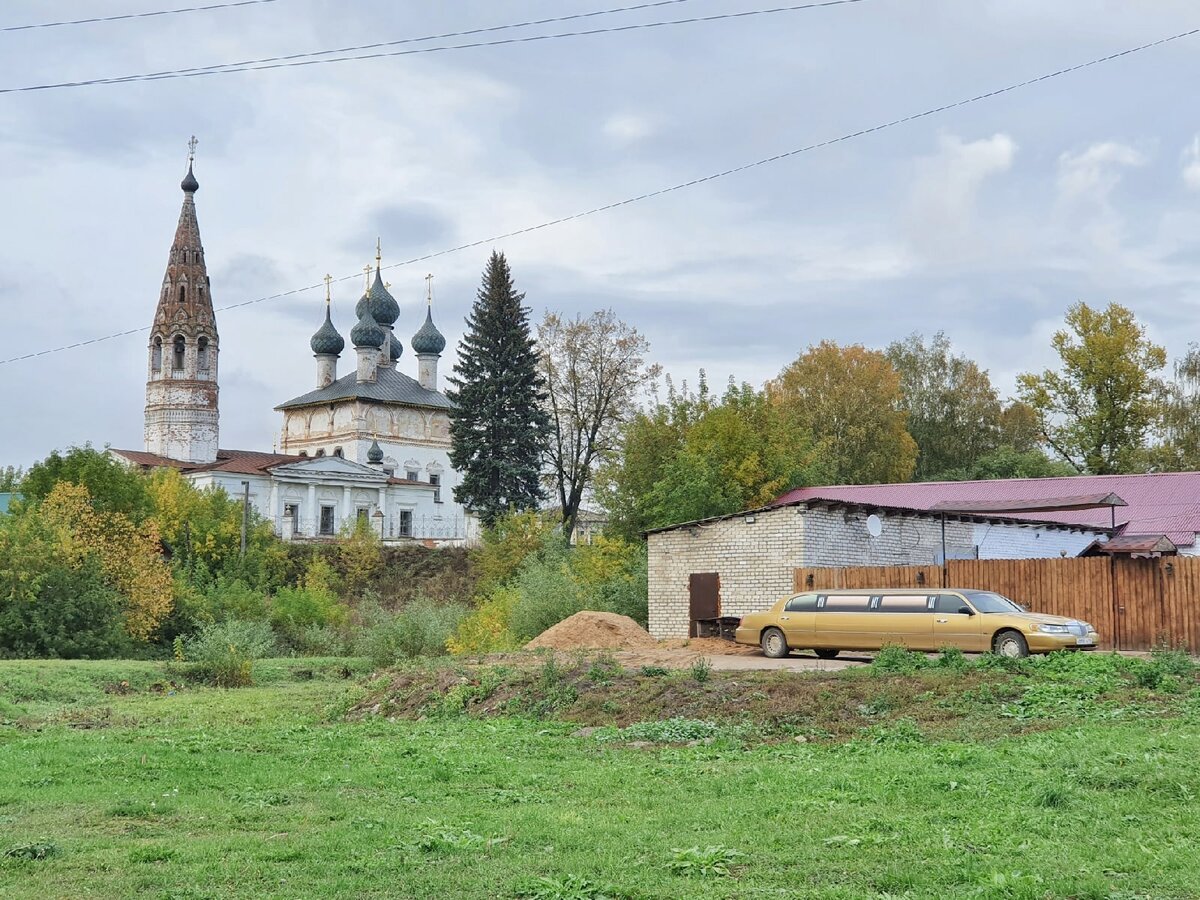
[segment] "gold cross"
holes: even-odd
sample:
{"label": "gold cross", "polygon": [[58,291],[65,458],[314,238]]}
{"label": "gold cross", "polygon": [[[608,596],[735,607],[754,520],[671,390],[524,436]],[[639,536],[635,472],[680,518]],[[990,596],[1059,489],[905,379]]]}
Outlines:
{"label": "gold cross", "polygon": [[188,160],[190,164],[194,159],[194,152],[198,143],[197,138],[193,135],[188,142],[189,150]]}
{"label": "gold cross", "polygon": [[434,276],[431,272],[425,278],[427,285],[427,303],[431,308],[432,298],[432,280]]}
{"label": "gold cross", "polygon": [[368,263],[364,268],[364,272],[366,277],[365,288],[365,293],[370,291],[370,279],[371,267]]}
{"label": "gold cross", "polygon": [[330,287],[334,277],[327,273],[324,277],[324,281],[326,286],[326,301],[328,307],[331,301]]}
{"label": "gold cross", "polygon": [[377,248],[376,263],[377,269],[380,265],[381,261],[381,239],[377,237]]}

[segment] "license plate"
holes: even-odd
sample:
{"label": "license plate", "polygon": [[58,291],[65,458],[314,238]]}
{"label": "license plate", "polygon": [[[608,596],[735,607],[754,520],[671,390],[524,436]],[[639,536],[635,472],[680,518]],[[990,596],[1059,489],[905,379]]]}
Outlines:
{"label": "license plate", "polygon": [[1076,641],[1077,645],[1092,645],[1095,643],[1094,639],[1083,637],[1079,637]]}

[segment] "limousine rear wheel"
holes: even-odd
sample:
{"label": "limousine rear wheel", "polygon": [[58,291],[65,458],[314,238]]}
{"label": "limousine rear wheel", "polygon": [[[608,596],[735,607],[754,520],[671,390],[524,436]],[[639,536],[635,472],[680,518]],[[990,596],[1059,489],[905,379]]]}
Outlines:
{"label": "limousine rear wheel", "polygon": [[996,634],[992,643],[993,652],[997,655],[1012,658],[1026,658],[1029,654],[1027,641],[1019,632],[1012,630],[1005,630]]}
{"label": "limousine rear wheel", "polygon": [[784,634],[778,628],[768,628],[762,633],[760,642],[764,655],[770,658],[782,658],[788,656],[789,650]]}
{"label": "limousine rear wheel", "polygon": [[817,657],[821,659],[832,659],[837,657],[840,651],[837,649],[829,649],[824,648],[820,649],[815,649],[814,652]]}

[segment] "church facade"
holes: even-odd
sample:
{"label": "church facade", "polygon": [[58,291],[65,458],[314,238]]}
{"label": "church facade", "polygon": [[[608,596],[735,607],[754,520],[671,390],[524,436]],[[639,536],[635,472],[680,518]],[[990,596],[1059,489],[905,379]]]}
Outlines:
{"label": "church facade", "polygon": [[201,488],[219,487],[234,497],[246,497],[258,514],[271,521],[284,540],[331,539],[364,522],[387,542],[419,541],[429,545],[468,544],[477,537],[477,522],[452,496],[460,479],[450,463],[449,412],[453,403],[439,391],[438,364],[446,342],[433,323],[430,296],[424,322],[409,342],[417,363],[417,378],[400,371],[404,348],[395,331],[401,308],[382,279],[378,244],[373,280],[368,266],[366,287],[354,310],[356,321],[350,331],[354,366],[340,377],[337,371],[347,343],[334,325],[328,275],[325,318],[309,343],[315,362],[315,388],[276,406],[283,417],[278,452],[227,450],[219,447],[218,333],[195,205],[199,185],[190,164],[181,186],[185,196],[149,338],[143,451],[109,450],[114,457],[141,468],[171,467]]}

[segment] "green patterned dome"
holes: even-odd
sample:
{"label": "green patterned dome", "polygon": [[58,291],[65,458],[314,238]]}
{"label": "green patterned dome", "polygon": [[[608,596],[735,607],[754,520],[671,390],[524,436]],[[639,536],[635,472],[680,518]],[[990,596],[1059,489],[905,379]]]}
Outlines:
{"label": "green patterned dome", "polygon": [[310,347],[315,355],[330,355],[337,356],[344,350],[345,342],[343,338],[333,325],[331,320],[330,311],[327,305],[325,321],[310,340]]}
{"label": "green patterned dome", "polygon": [[394,362],[398,361],[401,357],[403,348],[401,342],[396,338],[394,334],[389,334],[389,351],[390,359]]}
{"label": "green patterned dome", "polygon": [[355,309],[356,315],[361,319],[363,311],[367,311],[376,322],[382,325],[393,325],[399,316],[399,306],[397,302],[387,289],[382,280],[379,269],[377,267],[374,282],[359,300]]}
{"label": "green patterned dome", "polygon": [[373,440],[372,444],[368,450],[367,455],[368,462],[376,464],[382,463],[384,456],[383,451],[376,440]]}
{"label": "green patterned dome", "polygon": [[429,308],[425,322],[412,339],[413,351],[419,355],[431,354],[438,355],[444,350],[446,343],[445,339],[433,324],[431,310]]}
{"label": "green patterned dome", "polygon": [[367,315],[365,309],[351,332],[351,340],[356,348],[381,348],[387,336],[385,331],[371,316]]}

